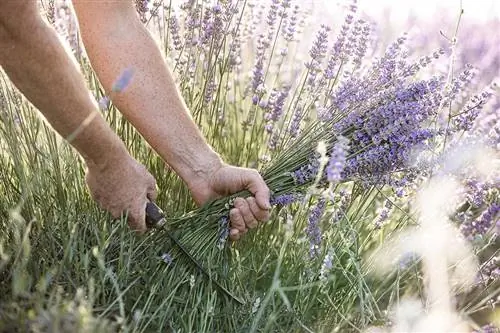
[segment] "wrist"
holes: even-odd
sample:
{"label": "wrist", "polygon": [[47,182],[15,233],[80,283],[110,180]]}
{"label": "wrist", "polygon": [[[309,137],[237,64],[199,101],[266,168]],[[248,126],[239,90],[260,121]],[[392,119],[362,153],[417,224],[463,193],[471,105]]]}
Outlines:
{"label": "wrist", "polygon": [[89,169],[94,169],[103,170],[115,166],[115,167],[124,163],[124,161],[131,157],[122,141],[121,141],[118,136],[115,137],[111,137],[106,144],[101,143],[98,147],[102,149],[94,149],[91,154],[81,153],[86,164]]}
{"label": "wrist", "polygon": [[184,168],[180,168],[177,172],[179,175],[188,186],[190,188],[193,186],[198,186],[201,184],[208,184],[213,174],[222,167],[224,163],[220,156],[211,149],[203,154],[197,154],[195,159],[192,160],[188,167]]}

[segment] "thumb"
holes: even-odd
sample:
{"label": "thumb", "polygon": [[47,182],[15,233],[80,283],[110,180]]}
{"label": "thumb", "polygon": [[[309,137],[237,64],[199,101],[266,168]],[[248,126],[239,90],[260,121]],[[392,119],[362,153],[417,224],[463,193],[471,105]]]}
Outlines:
{"label": "thumb", "polygon": [[247,188],[255,197],[257,205],[262,209],[267,210],[271,209],[270,200],[270,191],[267,185],[261,176],[257,171],[252,171],[249,177],[248,181]]}

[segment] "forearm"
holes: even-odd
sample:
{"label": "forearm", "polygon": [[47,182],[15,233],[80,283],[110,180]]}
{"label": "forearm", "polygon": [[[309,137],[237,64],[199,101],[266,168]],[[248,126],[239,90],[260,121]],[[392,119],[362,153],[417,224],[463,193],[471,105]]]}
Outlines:
{"label": "forearm", "polygon": [[216,167],[221,163],[220,159],[207,143],[193,121],[179,93],[158,47],[148,32],[139,20],[132,6],[128,4],[123,5],[112,3],[89,4],[84,1],[74,3],[78,16],[82,38],[91,63],[106,91],[110,91],[114,79],[126,68],[133,68],[134,75],[130,84],[125,92],[113,98],[113,102],[123,114],[145,138],[155,151],[187,182],[199,177],[207,168]]}
{"label": "forearm", "polygon": [[18,88],[40,111],[55,130],[63,137],[70,140],[70,142],[88,163],[98,164],[102,163],[104,157],[125,152],[124,145],[108,126],[105,121],[96,111],[96,105],[85,85],[84,80],[75,63],[61,45],[55,32],[41,18],[26,22],[18,23],[24,27],[18,27],[22,33],[3,27],[0,51],[0,64],[11,80]]}

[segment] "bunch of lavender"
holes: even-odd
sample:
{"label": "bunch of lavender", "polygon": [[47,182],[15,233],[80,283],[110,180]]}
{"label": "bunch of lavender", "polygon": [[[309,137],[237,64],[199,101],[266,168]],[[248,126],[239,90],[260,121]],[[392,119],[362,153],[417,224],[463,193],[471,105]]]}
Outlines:
{"label": "bunch of lavender", "polygon": [[[405,85],[402,81],[396,87],[390,86],[366,99],[365,104],[356,102],[356,109],[337,119],[313,122],[309,127],[304,129],[300,137],[293,141],[272,160],[261,173],[272,193],[271,202],[276,206],[290,203],[302,197],[318,178],[319,163],[314,154],[319,141],[326,143],[330,156],[330,162],[324,172],[319,175],[320,185],[328,186],[332,181],[337,183],[355,180],[378,182],[384,180],[393,173],[404,171],[408,166],[412,150],[424,145],[428,139],[435,137],[439,132],[426,128],[425,124],[433,114],[439,99],[434,95],[440,83],[436,78],[425,81],[411,82]],[[203,266],[202,262],[210,262],[210,267],[226,267],[229,256],[228,246],[221,246],[227,237],[227,217],[235,197],[250,195],[243,191],[227,198],[217,200],[181,218],[169,221],[168,225],[175,233],[177,240],[193,258]],[[310,229],[311,236],[316,239],[315,230]],[[316,251],[314,245],[310,251]],[[346,104],[345,109],[352,108]]]}

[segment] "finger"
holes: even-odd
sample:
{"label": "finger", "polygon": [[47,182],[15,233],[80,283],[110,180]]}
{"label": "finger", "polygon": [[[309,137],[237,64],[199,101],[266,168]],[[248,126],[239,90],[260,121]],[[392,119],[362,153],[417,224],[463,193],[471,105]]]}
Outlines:
{"label": "finger", "polygon": [[128,220],[128,224],[130,228],[138,234],[142,234],[147,230],[146,221],[146,213],[145,215],[147,202],[145,199],[144,202],[137,208],[133,208],[133,209],[129,211]]}
{"label": "finger", "polygon": [[254,228],[258,226],[258,222],[255,218],[251,211],[247,201],[245,199],[241,198],[236,198],[234,204],[235,208],[237,208],[243,217],[245,224],[248,228]]}
{"label": "finger", "polygon": [[236,229],[231,229],[230,232],[230,236],[229,236],[232,241],[236,241],[240,239],[240,235],[238,230]]}
{"label": "finger", "polygon": [[265,210],[260,208],[256,202],[256,199],[253,197],[247,197],[246,200],[252,213],[257,220],[263,222],[268,221],[270,216],[270,214],[269,210]]}
{"label": "finger", "polygon": [[252,172],[247,186],[249,191],[254,195],[257,204],[261,209],[268,210],[271,208],[270,202],[270,190],[261,176],[257,171]]}
{"label": "finger", "polygon": [[235,208],[234,208],[230,210],[229,215],[232,229],[235,229],[242,233],[247,231],[245,230],[247,230],[244,219],[239,210]]}
{"label": "finger", "polygon": [[149,184],[147,188],[147,196],[150,201],[156,201],[158,192],[156,180],[152,177],[150,178]]}

